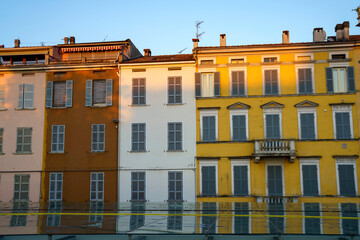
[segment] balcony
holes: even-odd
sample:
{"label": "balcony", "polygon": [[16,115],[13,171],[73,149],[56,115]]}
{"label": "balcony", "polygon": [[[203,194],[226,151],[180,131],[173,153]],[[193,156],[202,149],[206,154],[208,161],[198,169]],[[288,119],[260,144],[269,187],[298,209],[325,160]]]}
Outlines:
{"label": "balcony", "polygon": [[283,139],[263,139],[259,140],[255,140],[254,148],[254,152],[255,162],[259,164],[261,156],[262,157],[290,157],[289,162],[293,163],[296,155],[295,150],[295,140]]}

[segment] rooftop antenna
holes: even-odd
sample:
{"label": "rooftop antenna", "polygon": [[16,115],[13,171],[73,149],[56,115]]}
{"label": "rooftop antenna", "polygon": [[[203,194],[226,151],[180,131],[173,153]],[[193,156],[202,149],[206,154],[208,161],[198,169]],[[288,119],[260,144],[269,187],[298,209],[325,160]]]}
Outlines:
{"label": "rooftop antenna", "polygon": [[108,36],[108,35],[103,39],[103,43],[105,41]]}
{"label": "rooftop antenna", "polygon": [[196,39],[198,39],[206,32],[199,33],[200,24],[201,24],[205,21],[197,21],[195,22],[196,28]]}
{"label": "rooftop antenna", "polygon": [[187,49],[189,48],[186,48],[182,49],[182,50],[178,52],[180,54]]}

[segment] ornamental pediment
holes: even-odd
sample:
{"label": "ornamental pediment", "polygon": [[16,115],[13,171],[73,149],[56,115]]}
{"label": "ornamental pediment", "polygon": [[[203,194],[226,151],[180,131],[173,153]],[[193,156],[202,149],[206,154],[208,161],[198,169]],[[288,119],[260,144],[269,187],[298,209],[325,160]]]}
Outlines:
{"label": "ornamental pediment", "polygon": [[251,107],[248,105],[240,102],[236,102],[238,103],[235,103],[231,105],[230,105],[226,108],[231,109],[248,109]]}
{"label": "ornamental pediment", "polygon": [[262,108],[283,108],[284,106],[284,105],[274,101],[271,101],[267,103],[260,106]]}
{"label": "ornamental pediment", "polygon": [[308,100],[304,100],[306,101],[303,101],[299,103],[294,105],[296,107],[316,107],[320,105],[316,103]]}

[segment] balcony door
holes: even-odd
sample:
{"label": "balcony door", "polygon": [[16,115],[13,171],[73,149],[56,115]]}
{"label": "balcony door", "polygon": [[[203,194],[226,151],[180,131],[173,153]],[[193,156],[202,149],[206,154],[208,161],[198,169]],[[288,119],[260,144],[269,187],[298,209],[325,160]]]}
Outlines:
{"label": "balcony door", "polygon": [[282,166],[280,165],[268,165],[267,168],[267,174],[268,192],[268,196],[282,196],[283,194],[283,185]]}

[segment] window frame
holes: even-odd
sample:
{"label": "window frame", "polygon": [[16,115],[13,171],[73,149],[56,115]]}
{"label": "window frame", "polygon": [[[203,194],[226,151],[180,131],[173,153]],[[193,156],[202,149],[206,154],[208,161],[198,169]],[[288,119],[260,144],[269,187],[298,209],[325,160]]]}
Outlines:
{"label": "window frame", "polygon": [[[250,159],[246,160],[245,159],[243,160],[231,160],[231,178],[232,184],[231,182],[232,191],[232,195],[235,196],[247,196],[251,195],[251,188],[250,165]],[[235,192],[235,186],[234,171],[234,167],[237,166],[246,166],[247,168],[247,177],[248,193],[245,195],[236,195]]]}
{"label": "window frame", "polygon": [[[62,201],[63,191],[63,173],[61,172],[51,172],[49,175],[49,191],[48,200],[51,201]],[[60,182],[61,182],[61,188],[59,191],[57,183]],[[55,190],[53,191],[51,191],[51,188],[52,184],[56,184],[54,186]],[[57,198],[57,193],[60,193],[61,195],[61,197],[59,198]],[[51,178],[53,174],[55,176],[55,180],[52,180]],[[54,194],[54,198],[51,198],[51,193],[53,192]],[[61,181],[59,180],[58,179],[58,175],[61,175]]]}
{"label": "window frame", "polygon": [[[249,211],[248,209],[249,214],[244,214],[249,216],[252,208],[252,203],[250,202],[232,202],[232,208],[234,212],[234,215],[237,215],[236,211],[243,211],[241,210],[236,209],[236,204],[239,203],[247,203],[248,207]],[[243,217],[232,216],[232,234],[247,234],[245,233],[237,233],[235,232],[236,226],[236,218],[243,218]],[[251,228],[252,230],[252,217],[250,216],[244,218],[249,218],[248,219],[248,234],[250,234],[252,233]],[[243,215],[242,213],[241,215]]]}
{"label": "window frame", "polygon": [[[218,196],[218,162],[213,160],[203,160],[199,161],[199,168],[200,190],[200,196]],[[215,168],[215,195],[204,195],[203,193],[202,172],[202,168],[205,167],[212,167],[214,166]]]}
{"label": "window frame", "polygon": [[[350,157],[348,158],[339,158],[335,159],[335,168],[336,174],[337,188],[337,192],[338,196],[347,197],[354,197],[358,196],[359,192],[358,191],[358,183],[356,163],[356,159]],[[353,172],[354,176],[355,195],[354,196],[350,195],[341,195],[340,186],[340,178],[338,168],[339,165],[352,165],[354,170]]]}
{"label": "window frame", "polygon": [[[23,83],[18,85],[19,87],[18,104],[16,109],[19,110],[23,110],[25,109],[30,110],[34,110],[34,99],[35,93],[34,95],[35,89],[35,88],[34,84],[27,84]],[[25,104],[26,101],[30,101],[30,98],[28,99],[25,98],[26,92],[29,94],[29,92],[32,94],[31,99],[31,106],[26,107]],[[25,91],[27,85],[32,87],[32,92],[30,91]]]}
{"label": "window frame", "polygon": [[[146,171],[132,171],[130,175],[131,181],[131,192],[130,190],[131,197],[131,201],[146,201]],[[139,187],[137,191],[135,191],[133,189],[133,174],[140,174],[144,174],[144,191],[144,199],[140,199],[139,197],[139,193],[141,192],[143,192],[139,190]],[[135,199],[133,199],[133,192],[136,192],[137,196],[137,198]],[[139,185],[139,175],[138,176],[136,180],[136,184]]]}
{"label": "window frame", "polygon": [[[141,123],[135,122],[130,124],[131,133],[130,140],[130,145],[131,151],[129,152],[147,152],[146,139],[146,123]],[[144,125],[144,141],[143,139],[144,145],[144,149],[140,149],[139,144],[143,143],[139,141],[139,139],[138,138],[137,147],[138,145],[137,149],[134,149],[133,146],[133,132],[134,134],[133,127],[135,125],[137,125],[139,127],[140,125]],[[138,136],[140,131],[138,130],[138,132],[137,130]]]}
{"label": "window frame", "polygon": [[[178,201],[182,202],[184,197],[183,185],[184,181],[184,175],[182,171],[169,171],[168,174],[168,201],[170,202],[174,202]],[[173,181],[174,183],[174,191],[170,191],[170,182]],[[176,188],[176,184],[177,182],[181,182],[181,189],[179,190]],[[177,179],[176,176],[177,173],[180,173],[181,175],[181,180]],[[177,197],[176,197],[178,192],[181,192],[181,199],[177,199]],[[174,199],[170,199],[170,193],[173,192],[174,194]],[[174,179],[171,180],[170,178],[170,174],[174,174]]]}
{"label": "window frame", "polygon": [[[87,79],[85,85],[85,106],[88,107],[107,107],[112,106],[113,94],[114,83],[113,79]],[[105,96],[104,103],[94,103],[94,89],[95,91],[94,83],[97,81],[105,81]]]}
{"label": "window frame", "polygon": [[[211,142],[218,141],[218,109],[203,109],[201,110],[200,111],[200,138],[201,142]],[[213,116],[215,117],[215,140],[213,141],[204,141],[203,138],[203,117],[210,117]]]}
{"label": "window frame", "polygon": [[[307,196],[305,197],[312,196],[321,196],[321,192],[320,177],[320,171],[319,160],[317,159],[299,159],[300,167],[300,178],[301,192],[302,196]],[[313,165],[315,165],[317,169],[317,177],[318,191],[318,195],[304,195],[304,190],[303,173],[303,168],[301,168],[305,165],[315,166]]]}
{"label": "window frame", "polygon": [[[32,152],[32,127],[19,127],[17,128],[16,147],[16,154],[31,154]],[[30,136],[30,143],[26,145],[30,145],[30,150],[28,151],[24,151],[24,137],[26,136]],[[31,130],[30,131],[30,135],[24,135],[24,133],[25,129]],[[22,134],[21,136],[18,135],[20,129],[22,130]],[[21,145],[21,151],[18,151],[18,145]],[[19,138],[20,137],[21,137],[22,141],[21,143],[18,142]]]}
{"label": "window frame", "polygon": [[[30,191],[30,174],[15,174],[14,177],[13,196],[13,202],[27,202],[31,199],[29,199]],[[22,190],[22,186],[27,184],[28,185],[27,188],[27,190]],[[27,194],[27,198],[23,198],[21,197],[22,193],[26,193]],[[26,177],[28,177],[28,182],[24,181],[24,179],[22,179]],[[16,184],[19,184],[19,190],[16,190]],[[19,177],[19,181],[17,183],[16,179],[17,175]],[[18,194],[18,198],[15,198],[15,194]]]}
{"label": "window frame", "polygon": [[[280,66],[276,66],[270,65],[272,66],[262,66],[262,90],[263,96],[276,96],[281,95],[281,82],[280,75]],[[277,72],[277,77],[278,93],[274,94],[273,93],[269,94],[266,94],[265,85],[265,71],[269,71],[270,70],[276,70]]]}
{"label": "window frame", "polygon": [[[315,216],[313,215],[306,215],[305,207],[305,203],[312,203],[310,202],[304,202],[300,205],[302,205],[302,216],[304,216],[303,221],[302,219],[302,224],[303,234],[312,234],[310,233],[306,233],[306,220],[309,219],[319,219],[320,223],[320,234],[323,234],[323,220],[322,215],[323,217],[322,210],[322,204],[318,202],[317,204],[319,204],[319,210],[320,208],[319,217],[321,218],[306,218],[306,216]],[[313,202],[312,204],[314,204]]]}
{"label": "window frame", "polygon": [[332,111],[333,129],[333,134],[334,140],[348,140],[346,139],[337,139],[336,134],[337,136],[336,123],[336,117],[335,119],[336,113],[349,113],[350,134],[350,139],[354,139],[354,135],[353,120],[352,109],[352,105],[333,105],[332,107]]}
{"label": "window frame", "polygon": [[284,165],[284,161],[282,160],[276,160],[272,159],[269,161],[265,161],[265,172],[266,190],[266,196],[271,197],[276,197],[278,196],[269,195],[269,191],[268,174],[268,166],[280,166],[282,169],[282,195],[280,196],[285,196],[285,182]]}
{"label": "window frame", "polygon": [[[297,94],[313,94],[315,93],[315,77],[314,68],[314,64],[297,64],[295,65],[296,83],[296,90]],[[311,90],[311,92],[301,93],[300,93],[299,74],[299,69],[311,69],[312,92]]]}
{"label": "window frame", "polygon": [[[168,122],[167,127],[168,132],[167,130],[168,137],[167,135],[168,143],[167,150],[168,152],[172,152],[183,151],[183,123],[181,122]],[[174,131],[173,129],[175,141],[171,142],[173,141],[170,141],[170,124],[173,124],[174,126]],[[174,144],[174,149],[169,149],[170,143]],[[181,139],[180,141],[176,141],[178,134],[180,134]],[[179,130],[176,129],[177,124],[180,124],[181,129]],[[178,142],[180,142],[180,149],[179,149],[176,147]]]}
{"label": "window frame", "polygon": [[[278,54],[275,54],[271,55],[262,55],[261,58],[261,62],[264,63],[270,63],[277,64],[275,63],[279,64],[280,60],[280,55]],[[264,62],[265,58],[266,59],[269,58],[275,58],[278,60],[275,62]]]}
{"label": "window frame", "polygon": [[248,113],[248,109],[230,109],[230,131],[231,141],[236,141],[232,138],[234,137],[233,120],[233,116],[245,116],[245,124],[246,132],[245,130],[246,136],[246,137],[245,141],[249,141],[249,128]]}
{"label": "window frame", "polygon": [[[229,64],[242,64],[247,63],[247,56],[245,55],[242,55],[238,56],[230,56],[228,59]],[[232,60],[236,60],[237,59],[244,59],[244,63],[232,63]]]}
{"label": "window frame", "polygon": [[297,53],[299,54],[295,54],[295,61],[301,61],[303,60],[298,60],[298,57],[309,56],[310,56],[310,58],[311,62],[314,58],[314,53]]}
{"label": "window frame", "polygon": [[[52,125],[51,140],[51,147],[50,145],[51,151],[49,152],[54,153],[64,153],[65,151],[65,125]],[[57,127],[58,130],[57,131],[56,136],[57,134],[57,142],[55,143],[53,142],[54,128],[55,127]],[[63,142],[61,143],[59,143],[59,135],[60,135],[63,134]],[[62,133],[58,131],[60,127],[64,127],[63,128],[64,131]],[[63,149],[61,150],[59,150],[59,145],[61,144],[63,145]],[[55,151],[53,151],[53,145],[57,146]]]}
{"label": "window frame", "polygon": [[[147,82],[145,77],[135,77],[137,78],[132,78],[131,82],[132,86],[131,88],[132,92],[131,97],[132,95],[131,102],[132,106],[146,106],[147,102],[146,94]],[[136,97],[138,100],[138,102],[142,99],[140,98],[144,98],[144,103],[139,103],[135,103],[134,100]],[[140,95],[141,90],[141,87],[144,87],[144,96]],[[134,88],[137,87],[138,89],[137,94],[135,97],[134,92]],[[144,85],[142,85],[140,84],[140,80],[144,79]],[[136,85],[134,84],[134,80],[138,80],[138,85]]]}
{"label": "window frame", "polygon": [[303,139],[301,129],[301,114],[314,114],[314,140],[318,139],[317,119],[317,114],[316,107],[308,107],[302,106],[304,107],[299,106],[298,108],[297,106],[298,124],[298,135],[299,139],[304,140],[313,140],[311,139]]}
{"label": "window frame", "polygon": [[[183,93],[182,95],[183,89],[183,85],[182,76],[168,76],[167,79],[167,103],[168,105],[172,105],[183,104]],[[178,95],[176,93],[176,85],[177,87],[176,80],[178,78],[180,78],[180,95],[179,93],[180,98],[180,102],[176,102],[176,98]],[[173,95],[170,95],[170,87],[173,87],[174,93]],[[173,78],[174,80],[174,84],[170,85],[170,78]],[[175,99],[173,103],[170,103],[170,97],[174,97],[174,99]]]}
{"label": "window frame", "polygon": [[4,132],[4,128],[0,128],[0,154],[4,154],[4,143],[3,145],[4,134],[5,130]]}
{"label": "window frame", "polygon": [[[105,152],[106,128],[106,124],[91,124],[91,152]],[[102,134],[104,135],[104,141],[102,142],[99,141],[99,137],[101,133]],[[98,141],[96,141],[95,143],[93,135],[96,134],[97,136]],[[104,145],[103,149],[99,149],[99,147],[102,143]],[[101,126],[103,126],[104,130],[102,131],[99,130],[100,125]],[[94,126],[97,126],[97,131],[94,132]],[[95,145],[97,146],[95,150],[93,147],[93,145]]]}
{"label": "window frame", "polygon": [[6,99],[6,85],[4,84],[0,84],[0,110],[5,110],[6,108],[5,109]]}
{"label": "window frame", "polygon": [[[358,203],[353,203],[347,202],[349,203],[338,203],[339,217],[341,217],[339,222],[339,226],[340,234],[344,234],[344,224],[344,220],[346,221],[353,220],[353,219],[345,219],[342,217],[349,217],[347,216],[342,216],[344,215],[343,212],[344,212],[342,208],[342,204],[354,204],[356,208],[357,211],[353,211],[356,213],[357,217],[359,217],[359,207]],[[360,220],[354,220],[357,221],[357,228],[359,234],[360,232]],[[345,233],[345,234],[349,234],[347,233]],[[353,235],[355,235],[354,233]]]}
{"label": "window frame", "polygon": [[[229,67],[229,96],[239,97],[243,97],[248,95],[248,91],[247,74],[247,67]],[[242,71],[244,72],[244,95],[233,95],[233,81],[232,72],[239,72]],[[232,58],[231,59],[232,61]]]}
{"label": "window frame", "polygon": [[278,107],[270,107],[266,108],[263,108],[263,118],[264,134],[264,138],[267,139],[271,139],[267,137],[266,130],[267,127],[266,122],[266,115],[279,115],[279,135],[280,133],[279,139],[282,139],[283,137],[283,133],[282,128],[283,130],[282,121],[282,108]]}
{"label": "window frame", "polygon": [[[91,172],[90,175],[90,201],[96,201],[100,202],[104,201],[104,189],[105,183],[104,185],[105,180],[105,176],[104,172]],[[91,194],[95,194],[96,196],[94,199]],[[92,189],[94,185],[92,184],[95,184],[95,190]],[[99,194],[103,195],[102,196],[102,198],[99,198]],[[99,181],[99,176],[102,176],[102,180],[100,179]],[[102,190],[100,190],[100,186],[102,185]],[[94,177],[95,175],[95,179]]]}

